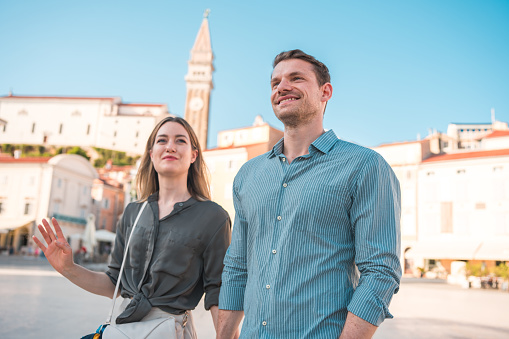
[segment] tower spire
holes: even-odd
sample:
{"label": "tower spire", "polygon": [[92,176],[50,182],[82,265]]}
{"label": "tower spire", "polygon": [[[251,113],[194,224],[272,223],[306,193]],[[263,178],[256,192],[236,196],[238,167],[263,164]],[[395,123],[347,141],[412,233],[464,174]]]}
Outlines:
{"label": "tower spire", "polygon": [[214,70],[213,63],[214,56],[212,51],[210,34],[208,20],[210,10],[206,10],[203,16],[203,20],[190,53],[190,58],[188,62],[188,72],[185,78],[186,81],[187,93],[185,113],[185,118],[193,128],[198,138],[202,148],[206,150],[208,129],[210,94],[213,88],[212,75]]}

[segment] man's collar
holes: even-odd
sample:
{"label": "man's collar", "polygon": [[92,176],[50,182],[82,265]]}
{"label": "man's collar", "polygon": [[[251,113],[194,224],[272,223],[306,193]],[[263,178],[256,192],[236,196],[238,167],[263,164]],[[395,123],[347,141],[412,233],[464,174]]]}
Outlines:
{"label": "man's collar", "polygon": [[[311,153],[313,148],[323,153],[323,154],[327,154],[333,147],[339,139],[337,137],[333,130],[331,129],[321,135],[314,141],[312,143],[309,148],[309,152]],[[267,158],[271,158],[275,156],[279,156],[283,154],[284,137],[277,142],[269,153]]]}
{"label": "man's collar", "polygon": [[269,158],[271,158],[275,156],[279,156],[282,154],[283,150],[283,144],[284,138],[281,138],[273,147],[271,151],[269,152],[268,157]]}
{"label": "man's collar", "polygon": [[337,142],[339,140],[333,130],[331,129],[326,132],[317,138],[311,145],[309,149],[311,153],[311,146],[312,146],[322,153],[327,154],[333,147]]}

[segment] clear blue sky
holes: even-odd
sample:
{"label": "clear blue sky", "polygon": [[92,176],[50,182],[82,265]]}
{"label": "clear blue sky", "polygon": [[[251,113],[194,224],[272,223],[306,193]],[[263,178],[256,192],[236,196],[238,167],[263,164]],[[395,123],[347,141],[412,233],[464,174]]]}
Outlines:
{"label": "clear blue sky", "polygon": [[334,129],[341,138],[368,146],[397,141],[415,140],[419,132],[423,138],[430,127],[445,132],[449,122],[490,122],[490,108],[495,108],[497,120],[509,121],[509,1],[480,0],[374,1],[198,1],[21,1],[0,1],[0,95],[7,95],[11,87],[15,95],[120,96],[126,102],[167,103],[171,113],[183,116],[186,95],[184,78],[190,51],[201,23],[204,9],[211,8],[209,22],[215,59],[214,88],[212,93],[209,138],[209,146],[216,145],[217,131],[251,125],[258,113],[273,126],[282,129],[282,125],[274,116],[269,102],[271,61],[279,51],[300,48],[327,64],[331,72],[334,93],[326,112],[325,127]]}

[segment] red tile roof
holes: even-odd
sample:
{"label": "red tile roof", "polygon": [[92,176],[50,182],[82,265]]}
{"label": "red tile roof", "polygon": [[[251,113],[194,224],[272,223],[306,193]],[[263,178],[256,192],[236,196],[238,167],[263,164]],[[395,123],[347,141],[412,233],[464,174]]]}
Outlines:
{"label": "red tile roof", "polygon": [[40,157],[26,158],[22,158],[16,159],[13,157],[0,157],[0,163],[44,163],[48,162],[51,158],[52,157]]}
{"label": "red tile roof", "polygon": [[447,154],[434,155],[422,161],[424,163],[442,161],[461,160],[465,159],[478,158],[488,157],[505,156],[509,156],[509,149],[502,149],[498,150],[491,150],[471,152],[467,152]]}
{"label": "red tile roof", "polygon": [[504,137],[508,137],[509,135],[509,130],[496,130],[491,133],[483,137],[483,139],[493,138]]}

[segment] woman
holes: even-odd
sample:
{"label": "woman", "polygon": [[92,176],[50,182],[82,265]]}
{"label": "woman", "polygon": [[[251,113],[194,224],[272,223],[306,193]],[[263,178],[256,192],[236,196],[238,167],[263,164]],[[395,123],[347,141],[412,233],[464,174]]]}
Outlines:
{"label": "woman", "polygon": [[205,308],[210,310],[216,328],[217,322],[217,307],[223,265],[222,261],[230,242],[231,226],[228,214],[218,205],[209,200],[210,196],[201,149],[194,131],[184,119],[177,117],[167,117],[158,123],[149,137],[136,179],[141,201],[128,204],[117,229],[117,234],[109,268],[105,273],[93,272],[74,263],[71,250],[56,220],[51,219],[57,236],[45,219],[38,227],[48,246],[34,236],[34,240],[44,253],[52,266],[60,273],[76,285],[90,292],[112,298],[117,281],[125,247],[133,224],[144,201],[149,203],[142,213],[132,236],[121,282],[120,295],[125,298],[122,309],[126,308],[116,319],[117,324],[171,316],[176,319],[176,330],[179,337],[196,338],[192,317],[188,311],[194,309],[205,292]]}

